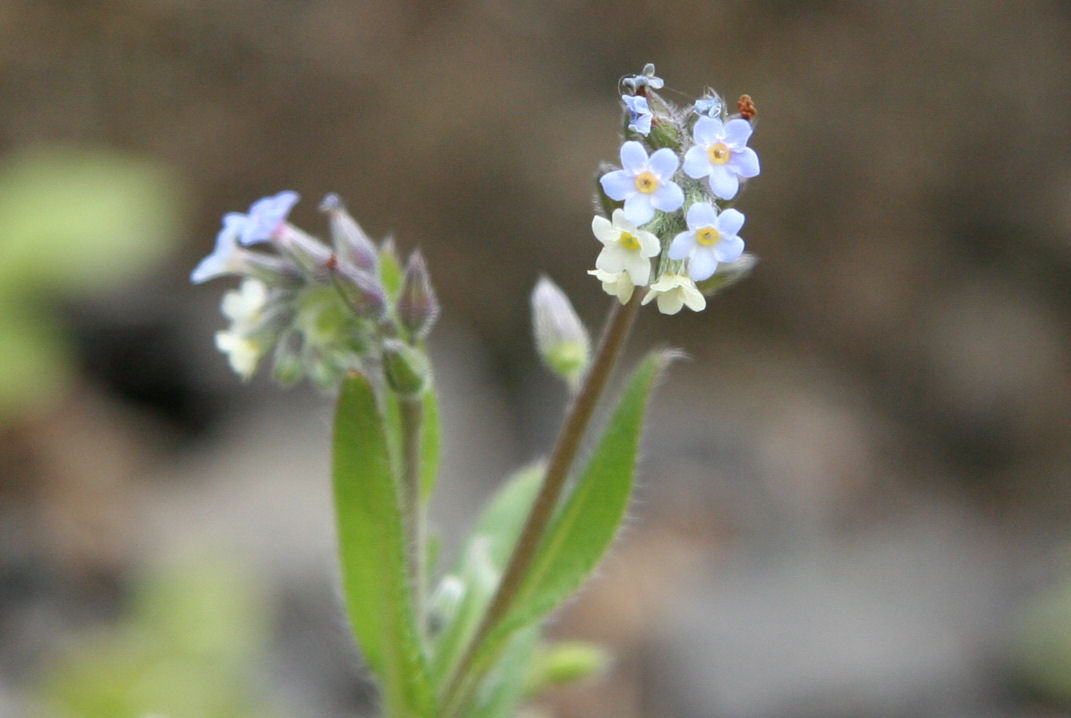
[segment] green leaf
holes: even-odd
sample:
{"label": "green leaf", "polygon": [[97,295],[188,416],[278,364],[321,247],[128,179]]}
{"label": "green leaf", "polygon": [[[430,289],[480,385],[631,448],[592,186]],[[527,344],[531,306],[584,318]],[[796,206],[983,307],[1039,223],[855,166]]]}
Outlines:
{"label": "green leaf", "polygon": [[515,715],[517,706],[527,694],[528,679],[540,633],[539,626],[532,626],[515,634],[499,659],[495,668],[488,676],[473,701],[473,707],[462,714],[463,718],[510,718]]}
{"label": "green leaf", "polygon": [[539,489],[545,468],[541,463],[519,470],[505,482],[483,511],[461,553],[451,574],[461,580],[465,592],[453,613],[444,617],[446,623],[434,640],[431,667],[434,685],[439,686],[448,677],[475,630],[495,590],[506,561],[512,552],[524,520]]}
{"label": "green leaf", "polygon": [[344,597],[349,618],[368,664],[380,680],[386,714],[392,718],[434,715],[432,694],[409,589],[405,564],[404,533],[387,430],[372,387],[365,377],[354,374],[345,379],[338,401],[333,444],[333,478]]}
{"label": "green leaf", "polygon": [[492,666],[514,632],[541,619],[576,590],[593,570],[611,543],[625,515],[632,491],[635,460],[648,396],[655,380],[670,358],[669,353],[657,352],[649,355],[634,372],[591,458],[551,523],[509,612],[490,633],[472,659],[470,672],[462,679],[462,693],[471,689]]}

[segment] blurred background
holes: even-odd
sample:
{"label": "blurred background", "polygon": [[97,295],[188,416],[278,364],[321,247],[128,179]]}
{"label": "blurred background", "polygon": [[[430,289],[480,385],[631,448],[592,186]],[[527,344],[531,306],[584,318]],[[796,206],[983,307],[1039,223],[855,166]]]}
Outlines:
{"label": "blurred background", "polygon": [[212,346],[224,281],[192,287],[187,274],[212,247],[222,214],[284,188],[303,193],[291,220],[316,234],[327,228],[315,204],[336,190],[369,232],[426,253],[445,313],[431,340],[446,418],[445,472],[433,514],[450,547],[502,475],[548,448],[565,396],[537,362],[530,337],[527,296],[541,272],[552,276],[596,330],[609,300],[586,272],[596,257],[589,202],[598,163],[617,160],[620,77],[655,61],[669,98],[687,102],[709,84],[731,101],[746,91],[759,106],[754,146],[764,170],[739,198],[748,248],[762,259],[752,279],[716,299],[702,315],[642,313],[632,356],[654,342],[683,348],[692,358],[673,367],[652,408],[633,519],[593,584],[553,620],[552,633],[603,642],[617,657],[604,677],[548,696],[539,706],[557,716],[720,718],[969,716],[1029,718],[1071,715],[1071,82],[1071,5],[1059,0],[615,2],[488,0],[124,1],[6,0],[0,3],[0,716],[59,718],[373,716],[375,699],[338,609],[327,461],[331,400],[304,386],[284,393],[262,378],[243,386]]}

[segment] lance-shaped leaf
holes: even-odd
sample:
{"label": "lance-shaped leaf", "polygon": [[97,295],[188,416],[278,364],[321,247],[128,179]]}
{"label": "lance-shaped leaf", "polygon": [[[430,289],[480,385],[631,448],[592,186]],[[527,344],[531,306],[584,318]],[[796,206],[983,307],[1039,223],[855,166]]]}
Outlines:
{"label": "lance-shaped leaf", "polygon": [[552,521],[509,611],[477,649],[453,699],[456,704],[459,697],[470,696],[497,661],[508,640],[515,631],[537,622],[579,588],[594,569],[611,543],[625,515],[632,492],[634,469],[647,400],[654,381],[672,356],[668,351],[650,354],[633,373],[623,394],[590,459]]}
{"label": "lance-shaped leaf", "polygon": [[387,716],[413,718],[434,715],[431,689],[412,604],[405,565],[404,535],[397,488],[386,427],[372,387],[364,376],[353,374],[344,381],[337,406],[333,444],[333,479],[343,590],[347,612],[365,659],[379,680]]}

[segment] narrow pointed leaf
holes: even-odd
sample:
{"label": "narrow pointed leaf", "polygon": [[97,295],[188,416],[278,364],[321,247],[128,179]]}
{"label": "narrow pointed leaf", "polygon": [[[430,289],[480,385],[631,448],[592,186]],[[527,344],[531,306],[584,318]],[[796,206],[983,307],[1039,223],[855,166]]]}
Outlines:
{"label": "narrow pointed leaf", "polygon": [[413,718],[434,715],[427,669],[417,630],[405,568],[403,527],[386,427],[371,385],[364,376],[352,375],[344,381],[337,406],[333,444],[333,479],[343,590],[347,612],[365,659],[379,680],[388,716]]}
{"label": "narrow pointed leaf", "polygon": [[481,644],[461,682],[460,696],[470,696],[495,664],[514,632],[537,622],[579,588],[595,567],[611,543],[624,517],[632,493],[634,468],[648,396],[655,380],[670,358],[669,353],[657,352],[649,355],[633,373],[592,456],[553,520],[509,612]]}

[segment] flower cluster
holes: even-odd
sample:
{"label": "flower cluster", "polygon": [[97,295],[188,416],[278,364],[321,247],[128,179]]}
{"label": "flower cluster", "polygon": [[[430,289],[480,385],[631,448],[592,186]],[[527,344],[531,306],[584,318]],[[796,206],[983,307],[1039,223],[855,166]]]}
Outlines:
{"label": "flower cluster", "polygon": [[419,391],[428,374],[422,355],[422,343],[440,311],[422,255],[414,250],[403,269],[389,240],[377,246],[363,231],[336,195],[328,195],[319,207],[328,217],[331,240],[330,246],[289,223],[287,218],[300,196],[290,190],[256,201],[246,213],[226,213],[213,251],[191,272],[191,281],[199,283],[223,276],[241,276],[240,288],[224,293],[221,311],[232,324],[216,334],[216,346],[227,355],[231,366],[244,380],[251,377],[266,354],[273,353],[273,376],[286,385],[307,377],[322,388],[333,388],[346,371],[359,371],[379,378],[400,394]]}
{"label": "flower cluster", "polygon": [[743,253],[744,241],[739,235],[745,216],[730,206],[744,181],[760,174],[758,155],[747,144],[752,132],[753,104],[749,112],[730,117],[721,98],[710,89],[690,106],[678,109],[655,92],[665,84],[649,63],[640,75],[624,78],[625,140],[620,149],[620,168],[605,172],[599,179],[599,203],[609,217],[595,216],[591,229],[603,247],[590,273],[602,282],[603,289],[624,304],[630,300],[636,287],[647,288],[642,304],[656,300],[661,312],[675,315],[684,305],[697,312],[705,308],[707,296],[742,275],[753,265],[753,258]]}

